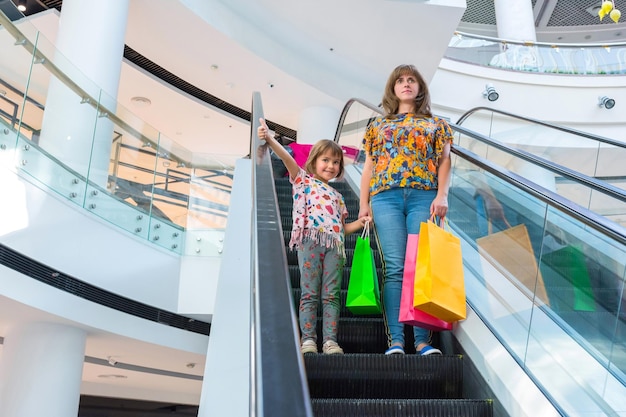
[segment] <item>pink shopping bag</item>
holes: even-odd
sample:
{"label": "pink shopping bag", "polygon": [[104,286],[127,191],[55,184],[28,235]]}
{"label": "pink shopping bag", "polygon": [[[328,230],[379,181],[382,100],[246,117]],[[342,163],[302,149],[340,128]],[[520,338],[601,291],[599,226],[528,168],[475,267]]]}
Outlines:
{"label": "pink shopping bag", "polygon": [[407,245],[404,268],[403,282],[400,307],[399,322],[410,325],[417,326],[434,331],[452,330],[452,323],[441,320],[414,307],[413,305],[415,272],[418,242],[419,238],[419,234],[409,234],[407,240]]}

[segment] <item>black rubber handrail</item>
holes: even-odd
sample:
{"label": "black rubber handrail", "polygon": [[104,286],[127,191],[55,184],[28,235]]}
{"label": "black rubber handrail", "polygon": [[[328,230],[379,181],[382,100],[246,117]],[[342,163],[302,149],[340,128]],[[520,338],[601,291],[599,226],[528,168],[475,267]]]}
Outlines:
{"label": "black rubber handrail", "polygon": [[253,235],[252,254],[253,263],[252,280],[252,321],[253,325],[251,380],[251,404],[250,415],[256,417],[313,417],[303,358],[299,349],[299,334],[291,292],[290,281],[279,208],[276,195],[268,145],[261,143],[256,134],[260,117],[264,117],[260,93],[254,92],[252,102],[251,150],[253,183],[252,231]]}
{"label": "black rubber handrail", "polygon": [[525,151],[508,146],[504,143],[467,129],[461,126],[450,123],[451,127],[456,131],[471,137],[509,154],[564,177],[620,201],[626,202],[626,191],[601,180],[586,175]]}
{"label": "black rubber handrail", "polygon": [[460,117],[456,123],[458,126],[462,125],[465,120],[478,111],[488,111],[534,124],[539,125],[570,134],[588,139],[622,148],[626,148],[626,143],[620,142],[613,139],[604,137],[590,133],[551,123],[532,118],[511,113],[488,107],[480,106],[471,109],[467,111]]}

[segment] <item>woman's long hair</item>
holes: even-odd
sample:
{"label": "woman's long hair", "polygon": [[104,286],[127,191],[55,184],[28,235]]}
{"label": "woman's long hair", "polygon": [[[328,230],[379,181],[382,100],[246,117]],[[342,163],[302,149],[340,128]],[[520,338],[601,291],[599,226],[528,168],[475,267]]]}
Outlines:
{"label": "woman's long hair", "polygon": [[418,94],[415,100],[415,107],[413,112],[418,116],[428,117],[432,117],[430,106],[430,96],[428,87],[424,79],[414,65],[405,65],[398,65],[392,72],[387,81],[382,100],[382,106],[385,112],[385,117],[389,117],[398,113],[399,106],[400,102],[394,91],[396,81],[403,75],[410,75],[416,78],[419,87]]}

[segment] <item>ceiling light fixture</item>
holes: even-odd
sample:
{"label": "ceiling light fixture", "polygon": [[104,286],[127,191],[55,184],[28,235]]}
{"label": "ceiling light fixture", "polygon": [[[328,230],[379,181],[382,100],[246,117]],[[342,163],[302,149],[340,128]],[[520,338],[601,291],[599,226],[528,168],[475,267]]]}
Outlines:
{"label": "ceiling light fixture", "polygon": [[118,374],[102,374],[98,375],[98,378],[109,379],[127,379],[128,377],[129,376]]}
{"label": "ceiling light fixture", "polygon": [[151,104],[151,100],[145,97],[137,96],[136,97],[132,97],[130,100],[133,105],[138,108],[145,108],[150,106]]}
{"label": "ceiling light fixture", "polygon": [[606,96],[601,96],[597,99],[599,100],[598,105],[600,108],[604,108],[608,110],[613,108],[615,105],[615,100]]}
{"label": "ceiling light fixture", "polygon": [[496,90],[494,86],[490,84],[487,84],[483,93],[483,97],[488,99],[488,100],[492,102],[498,100],[499,98],[499,94]]}
{"label": "ceiling light fixture", "polygon": [[26,6],[26,0],[19,0],[17,3],[17,9],[22,12],[25,12],[27,7]]}

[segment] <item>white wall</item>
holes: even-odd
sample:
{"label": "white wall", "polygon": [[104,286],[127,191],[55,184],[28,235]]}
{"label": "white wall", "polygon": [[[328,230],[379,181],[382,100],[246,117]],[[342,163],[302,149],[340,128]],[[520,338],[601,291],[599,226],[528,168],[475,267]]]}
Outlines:
{"label": "white wall", "polygon": [[[593,76],[551,75],[532,73],[527,73],[484,67],[443,59],[430,85],[430,90],[434,113],[449,117],[454,123],[465,112],[475,107],[484,106],[557,124],[626,142],[626,76]],[[487,83],[494,85],[499,94],[499,100],[492,102],[486,100],[482,94]],[[611,111],[598,107],[598,97],[605,95],[615,99],[617,103]]]}

